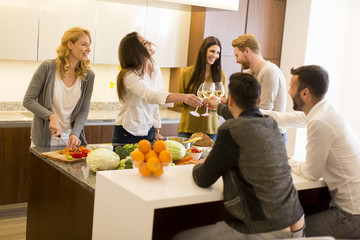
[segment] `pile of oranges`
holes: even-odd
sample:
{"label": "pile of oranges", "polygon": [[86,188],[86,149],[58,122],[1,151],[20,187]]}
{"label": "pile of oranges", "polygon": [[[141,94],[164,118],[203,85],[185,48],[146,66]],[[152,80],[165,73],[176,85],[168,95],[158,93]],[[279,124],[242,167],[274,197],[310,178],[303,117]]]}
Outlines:
{"label": "pile of oranges", "polygon": [[153,145],[153,151],[151,148],[151,143],[147,140],[142,140],[138,142],[138,149],[132,152],[131,156],[133,160],[133,165],[138,168],[139,172],[142,176],[151,176],[149,175],[157,176],[161,176],[164,172],[163,167],[170,165],[172,161],[172,156],[170,151],[166,150],[166,145],[164,141],[160,140],[156,141]]}

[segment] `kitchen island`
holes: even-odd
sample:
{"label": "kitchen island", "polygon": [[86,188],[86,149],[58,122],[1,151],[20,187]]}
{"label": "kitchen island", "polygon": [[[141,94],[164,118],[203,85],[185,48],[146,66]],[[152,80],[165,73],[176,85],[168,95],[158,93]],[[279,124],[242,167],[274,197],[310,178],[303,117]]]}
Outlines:
{"label": "kitchen island", "polygon": [[[197,187],[191,177],[192,166],[171,166],[160,178],[148,178],[140,176],[137,171],[132,169],[126,170],[103,171],[96,174],[89,172],[85,162],[66,164],[51,160],[41,155],[41,153],[56,150],[60,148],[32,148],[30,166],[30,188],[28,206],[27,233],[27,239],[152,239],[169,239],[177,232],[190,227],[194,227],[212,223],[229,217],[222,205],[222,179],[211,187],[205,189]],[[327,191],[326,185],[322,180],[316,181],[309,181],[293,174],[294,183],[299,193],[300,201],[306,206],[315,206],[322,199],[316,195],[320,191]],[[321,202],[322,207],[327,207],[327,201]]]}

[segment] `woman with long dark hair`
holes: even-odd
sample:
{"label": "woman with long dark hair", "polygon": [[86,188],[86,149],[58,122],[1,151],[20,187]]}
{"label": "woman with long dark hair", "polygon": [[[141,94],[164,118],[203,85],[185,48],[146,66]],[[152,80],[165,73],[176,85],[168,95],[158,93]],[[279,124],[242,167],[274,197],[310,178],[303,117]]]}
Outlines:
{"label": "woman with long dark hair", "polygon": [[163,92],[163,82],[160,69],[154,62],[151,56],[156,52],[152,47],[153,44],[140,35],[136,31],[128,34],[121,40],[118,53],[121,69],[117,79],[117,92],[121,105],[119,113],[116,119],[115,124],[112,141],[114,143],[135,143],[142,139],[146,139],[150,141],[164,138],[158,133],[161,126],[161,120],[159,108],[159,104],[178,102],[184,102],[192,106],[196,107],[201,105],[201,100],[193,94],[184,94]]}
{"label": "woman with long dark hair", "polygon": [[[200,47],[195,65],[190,66],[184,69],[180,77],[179,92],[188,94],[191,93],[196,94],[200,85],[205,82],[222,82],[225,86],[225,81],[226,77],[224,72],[221,67],[221,44],[218,38],[210,36],[203,40],[201,47]],[[217,130],[219,126],[219,119],[216,112],[210,111],[209,116],[203,117],[197,117],[190,114],[190,111],[194,109],[185,103],[177,103],[177,106],[183,107],[183,110],[178,130],[178,136],[189,138],[194,132],[201,132],[207,134],[214,140],[216,137]],[[199,108],[200,113],[205,113],[205,107]]]}

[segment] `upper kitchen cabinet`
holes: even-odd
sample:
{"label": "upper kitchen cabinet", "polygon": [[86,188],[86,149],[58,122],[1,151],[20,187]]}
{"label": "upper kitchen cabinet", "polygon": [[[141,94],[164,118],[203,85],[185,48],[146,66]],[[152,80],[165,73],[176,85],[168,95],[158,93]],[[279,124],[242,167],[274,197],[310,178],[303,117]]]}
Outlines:
{"label": "upper kitchen cabinet", "polygon": [[191,11],[191,6],[185,5],[148,0],[148,10],[147,14],[145,38],[154,43],[156,52],[154,56],[154,59],[157,64],[162,67],[187,67],[187,58],[189,42]]}
{"label": "upper kitchen cabinet", "polygon": [[146,15],[147,9],[145,0],[122,1],[118,0],[116,2],[108,1],[98,1],[98,13],[96,29],[95,44],[95,50],[94,63],[107,64],[119,64],[118,55],[118,49],[121,39],[127,34],[134,31],[138,32],[140,35],[144,36],[145,32]]}
{"label": "upper kitchen cabinet", "polygon": [[0,59],[12,59],[37,60],[38,15],[38,0],[18,0],[14,1],[4,0],[0,0],[0,31],[2,36],[0,39]]}
{"label": "upper kitchen cabinet", "polygon": [[262,50],[262,54],[264,58],[273,62],[279,65],[280,61],[282,41],[285,14],[286,0],[249,0],[248,13],[247,25],[246,32],[254,34],[259,42],[261,46]]}
{"label": "upper kitchen cabinet", "polygon": [[[61,38],[65,31],[72,27],[81,27],[89,30],[93,39],[95,32],[96,8],[96,0],[40,0],[40,10],[39,39],[38,60],[52,59],[56,57],[56,50],[61,42]],[[91,52],[89,59],[92,61],[93,56]],[[90,48],[93,50],[93,43]]]}

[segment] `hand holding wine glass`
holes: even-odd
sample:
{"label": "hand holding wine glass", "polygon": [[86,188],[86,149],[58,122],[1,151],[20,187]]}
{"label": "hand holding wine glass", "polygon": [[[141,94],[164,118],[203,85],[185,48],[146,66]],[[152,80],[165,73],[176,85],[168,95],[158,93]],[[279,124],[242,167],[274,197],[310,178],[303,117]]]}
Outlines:
{"label": "hand holding wine glass", "polygon": [[[202,87],[204,83],[202,83],[199,87],[197,91],[197,96],[201,99],[203,100],[204,98],[202,92]],[[190,111],[190,114],[196,117],[200,117],[200,114],[197,112],[198,108],[197,106],[195,110],[196,111]]]}
{"label": "hand holding wine glass", "polygon": [[[202,88],[202,93],[205,99],[206,98],[210,98],[214,96],[215,90],[215,86],[213,82],[204,82]],[[206,108],[206,112],[200,116],[209,116],[208,109],[207,105]]]}

